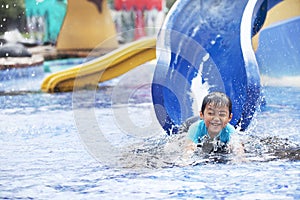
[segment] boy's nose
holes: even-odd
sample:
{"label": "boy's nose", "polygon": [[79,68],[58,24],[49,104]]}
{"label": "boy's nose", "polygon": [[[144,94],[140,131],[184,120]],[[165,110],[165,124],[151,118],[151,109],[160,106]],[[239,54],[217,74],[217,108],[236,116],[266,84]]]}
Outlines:
{"label": "boy's nose", "polygon": [[213,116],[212,117],[212,121],[220,121],[220,120],[219,116],[215,115]]}

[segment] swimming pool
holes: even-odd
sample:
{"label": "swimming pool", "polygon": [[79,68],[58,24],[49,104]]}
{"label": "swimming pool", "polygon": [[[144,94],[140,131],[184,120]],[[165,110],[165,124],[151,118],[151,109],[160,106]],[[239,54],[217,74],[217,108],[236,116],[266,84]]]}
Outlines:
{"label": "swimming pool", "polygon": [[[0,96],[1,121],[0,130],[0,199],[134,199],[243,199],[300,199],[300,168],[299,155],[292,155],[299,153],[300,131],[300,87],[264,86],[264,93],[267,103],[256,116],[248,130],[243,137],[252,138],[247,145],[249,161],[239,163],[205,160],[195,165],[177,166],[176,161],[180,147],[178,140],[171,140],[163,134],[162,130],[153,119],[151,96],[149,81],[152,77],[154,65],[147,63],[121,77],[102,84],[95,92],[78,93],[77,98],[75,93],[63,93],[51,94],[41,93],[39,87],[45,75],[35,76],[0,82],[1,91]],[[83,135],[81,127],[86,124],[91,131],[94,124],[89,124],[91,120],[95,120],[105,139],[96,144],[108,143],[118,151],[123,158],[111,156],[105,152],[101,155],[93,156],[89,153],[93,150],[82,140]],[[274,149],[277,144],[271,144],[272,140],[281,145],[288,143],[294,149],[291,154],[285,155],[268,153],[265,149]],[[169,154],[164,157],[159,149],[172,141],[170,147]],[[136,153],[136,159],[126,160],[131,147]],[[93,116],[81,115],[80,110],[92,112]],[[132,124],[127,127],[128,121]],[[77,99],[82,96],[82,100]]]}

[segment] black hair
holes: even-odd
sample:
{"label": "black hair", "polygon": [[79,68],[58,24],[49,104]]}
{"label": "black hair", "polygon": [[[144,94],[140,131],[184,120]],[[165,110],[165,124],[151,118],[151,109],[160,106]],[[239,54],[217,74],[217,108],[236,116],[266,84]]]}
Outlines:
{"label": "black hair", "polygon": [[201,108],[201,112],[204,113],[205,108],[207,104],[213,103],[214,106],[227,106],[229,109],[229,116],[232,112],[232,104],[231,100],[225,93],[221,92],[213,92],[204,97]]}

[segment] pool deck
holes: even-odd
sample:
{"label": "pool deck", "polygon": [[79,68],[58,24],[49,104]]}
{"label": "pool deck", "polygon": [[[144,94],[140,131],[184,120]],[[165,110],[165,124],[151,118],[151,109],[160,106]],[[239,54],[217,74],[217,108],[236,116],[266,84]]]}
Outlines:
{"label": "pool deck", "polygon": [[82,58],[90,56],[97,57],[98,57],[107,53],[113,50],[113,49],[92,49],[86,50],[88,49],[68,50],[57,50],[55,46],[51,45],[42,45],[44,46],[40,46],[28,47],[28,51],[33,55],[30,57],[12,57],[0,58],[0,70],[5,70],[11,68],[23,68],[27,67],[40,66],[44,61],[49,60],[59,59],[66,58],[78,58],[82,57]]}
{"label": "pool deck", "polygon": [[33,55],[30,57],[12,57],[0,58],[0,70],[6,70],[12,68],[20,68],[29,67],[40,66],[42,65],[44,61],[44,57],[41,55],[35,54],[37,55]]}
{"label": "pool deck", "polygon": [[45,45],[47,46],[37,46],[28,48],[29,52],[31,52],[33,56],[34,55],[41,55],[43,56],[45,60],[51,60],[61,58],[66,58],[83,57],[92,56],[90,55],[96,56],[100,56],[109,52],[113,50],[114,49],[85,49],[65,50],[57,50],[55,46],[49,45]]}

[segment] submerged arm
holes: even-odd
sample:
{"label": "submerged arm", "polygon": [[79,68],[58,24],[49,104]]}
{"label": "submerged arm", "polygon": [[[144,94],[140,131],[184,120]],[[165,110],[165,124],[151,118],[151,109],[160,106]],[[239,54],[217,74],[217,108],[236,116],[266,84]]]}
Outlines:
{"label": "submerged arm", "polygon": [[231,139],[229,143],[230,149],[233,154],[235,159],[233,160],[236,161],[245,161],[245,154],[244,147],[243,143],[237,133],[235,133],[231,135]]}

